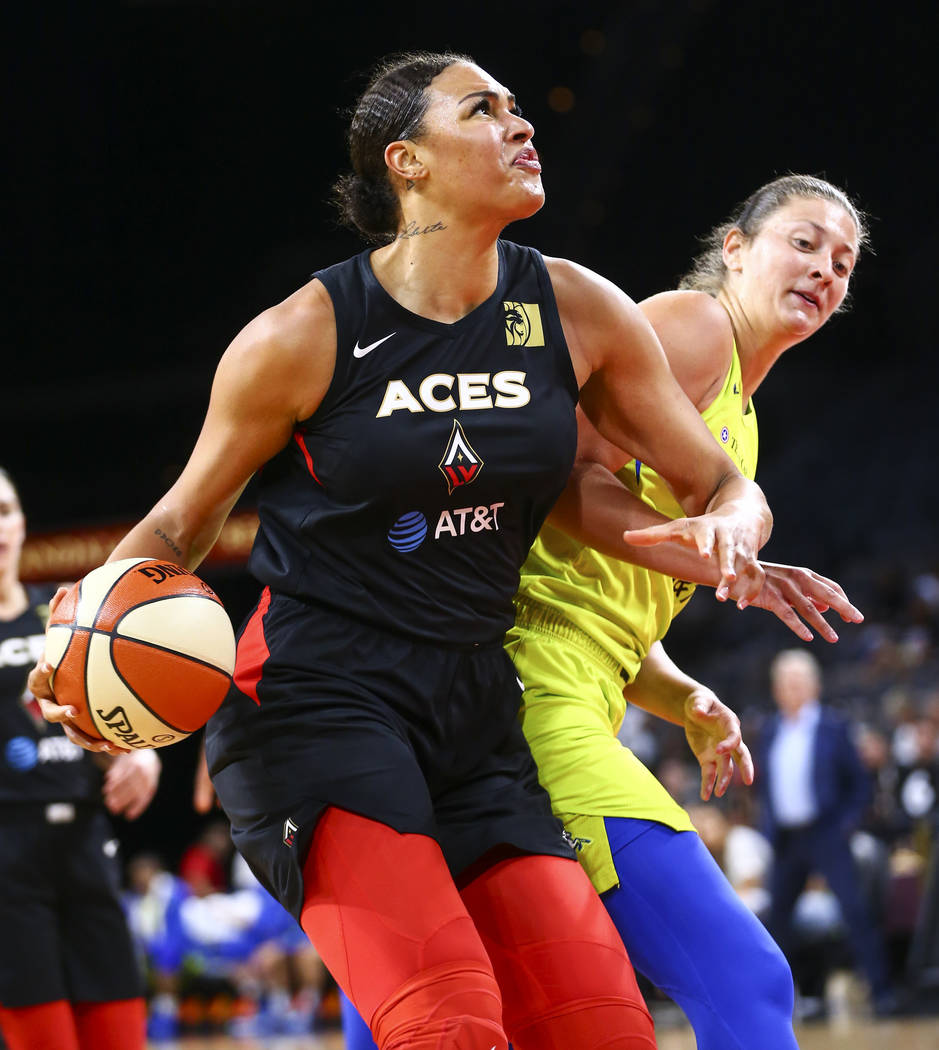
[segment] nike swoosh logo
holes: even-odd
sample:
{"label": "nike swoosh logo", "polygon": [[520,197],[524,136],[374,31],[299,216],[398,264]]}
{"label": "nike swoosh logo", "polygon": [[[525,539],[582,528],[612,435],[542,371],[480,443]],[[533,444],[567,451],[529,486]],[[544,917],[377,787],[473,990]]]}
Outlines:
{"label": "nike swoosh logo", "polygon": [[397,333],[393,332],[364,347],[360,347],[357,340],[353,352],[354,358],[361,358],[365,356],[388,339]]}

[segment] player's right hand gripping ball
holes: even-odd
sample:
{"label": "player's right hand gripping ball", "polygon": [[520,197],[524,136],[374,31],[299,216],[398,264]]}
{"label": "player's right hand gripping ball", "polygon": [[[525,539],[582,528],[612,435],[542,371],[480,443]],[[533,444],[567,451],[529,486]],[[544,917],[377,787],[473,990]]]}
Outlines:
{"label": "player's right hand gripping ball", "polygon": [[51,614],[46,633],[46,657],[55,669],[51,680],[57,703],[75,707],[79,715],[73,720],[87,735],[106,739],[124,748],[156,748],[175,743],[202,727],[219,707],[228,690],[235,663],[235,638],[231,621],[219,597],[202,579],[180,566],[159,560],[131,558],[107,563],[91,571],[71,587]]}

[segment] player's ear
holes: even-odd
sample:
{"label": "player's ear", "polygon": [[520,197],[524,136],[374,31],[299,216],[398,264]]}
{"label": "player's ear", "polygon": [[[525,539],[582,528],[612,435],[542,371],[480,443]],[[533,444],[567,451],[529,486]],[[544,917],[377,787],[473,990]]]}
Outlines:
{"label": "player's ear", "polygon": [[416,143],[409,139],[393,141],[386,146],[384,154],[385,162],[390,172],[404,181],[409,188],[426,177],[426,169],[417,152]]}
{"label": "player's ear", "polygon": [[738,273],[742,268],[742,252],[748,240],[738,227],[732,227],[725,236],[722,247],[722,255],[724,263],[728,270]]}

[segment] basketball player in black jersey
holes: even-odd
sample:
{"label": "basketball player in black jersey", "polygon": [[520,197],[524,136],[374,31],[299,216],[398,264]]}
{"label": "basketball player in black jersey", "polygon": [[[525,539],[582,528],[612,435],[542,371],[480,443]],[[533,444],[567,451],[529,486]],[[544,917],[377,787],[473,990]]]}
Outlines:
{"label": "basketball player in black jersey", "polygon": [[155,752],[97,757],[73,744],[60,727],[44,721],[35,700],[26,690],[27,673],[42,653],[49,598],[54,588],[24,587],[19,578],[18,564],[25,533],[24,517],[15,487],[7,473],[0,468],[0,888],[0,1030],[9,1050],[144,1050],[145,1013],[141,979],[120,899],[120,871],[114,833],[105,810],[133,819],[149,805],[157,785],[161,763]]}
{"label": "basketball player in black jersey", "polygon": [[[250,566],[264,589],[241,631],[234,686],[205,733],[210,771],[238,847],[262,882],[294,913],[383,1048],[522,1050],[654,1047],[652,1024],[621,942],[550,811],[516,717],[521,687],[502,648],[522,560],[567,478],[575,452],[577,400],[602,434],[664,475],[688,516],[633,538],[678,539],[717,561],[727,593],[744,605],[762,584],[757,555],[772,522],[762,492],[732,465],[676,383],[650,325],[624,292],[585,268],[500,239],[505,225],[535,213],[545,199],[532,129],[507,89],[465,56],[415,54],[383,62],[359,100],[348,136],[353,171],[336,185],[341,209],[374,247],[329,269],[245,326],[220,360],[202,433],[179,480],[111,556],[168,556],[192,568],[199,564],[248,480],[259,470],[259,531]],[[90,749],[48,687],[49,666],[39,664],[29,679],[49,718]]]}

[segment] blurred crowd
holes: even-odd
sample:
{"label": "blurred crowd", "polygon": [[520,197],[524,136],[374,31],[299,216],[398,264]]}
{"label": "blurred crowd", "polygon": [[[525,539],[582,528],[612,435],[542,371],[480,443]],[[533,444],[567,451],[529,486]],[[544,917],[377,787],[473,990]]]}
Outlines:
{"label": "blurred crowd", "polygon": [[[836,646],[806,645],[823,670],[823,703],[843,718],[867,778],[868,803],[849,839],[863,900],[882,939],[889,979],[909,1008],[939,1011],[939,706],[939,569],[927,566],[883,569],[873,576],[868,566],[856,578],[868,585],[845,587],[866,615],[863,625],[843,628]],[[658,775],[675,799],[687,806],[695,826],[742,899],[765,922],[770,916],[774,849],[764,832],[766,814],[760,800],[761,765],[757,745],[775,714],[769,671],[781,638],[778,632],[746,614],[706,633],[709,644],[685,664],[740,714],[743,733],[756,758],[756,783],[749,789],[737,778],[724,798],[703,804],[698,800],[699,772],[679,729],[630,708],[620,735]],[[843,1008],[846,994],[863,999],[845,979],[857,980],[857,962],[842,907],[823,875],[814,871],[798,898],[792,915],[793,939],[788,951],[797,985],[797,1009],[804,1020]],[[693,650],[697,624],[684,614],[672,629],[678,641]],[[700,617],[714,614],[703,600],[695,613]]]}
{"label": "blurred crowd", "polygon": [[289,913],[261,886],[232,846],[228,822],[221,815],[210,818],[198,838],[185,849],[174,871],[154,852],[139,852],[126,863],[125,908],[146,980],[149,1003],[148,1036],[153,1041],[172,1039],[182,1035],[223,1033],[242,1038],[307,1034],[339,1020],[335,990],[313,946]]}

